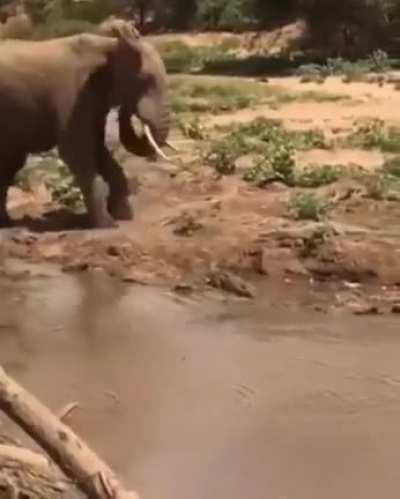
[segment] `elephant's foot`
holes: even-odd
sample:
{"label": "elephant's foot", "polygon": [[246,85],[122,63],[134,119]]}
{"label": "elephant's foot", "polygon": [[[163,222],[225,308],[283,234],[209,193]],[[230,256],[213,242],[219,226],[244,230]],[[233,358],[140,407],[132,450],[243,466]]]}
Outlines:
{"label": "elephant's foot", "polygon": [[94,228],[102,229],[115,228],[117,225],[115,218],[111,215],[107,208],[107,199],[109,192],[108,187],[102,179],[98,176],[93,181],[91,188],[90,195],[86,196],[86,204],[91,224]]}
{"label": "elephant's foot", "polygon": [[102,213],[100,217],[98,214],[89,216],[92,228],[103,229],[107,229],[116,228],[118,225],[114,218],[111,215]]}
{"label": "elephant's foot", "polygon": [[115,200],[109,199],[108,204],[108,209],[110,213],[116,220],[127,221],[134,219],[134,211],[129,201],[128,197],[122,198]]}

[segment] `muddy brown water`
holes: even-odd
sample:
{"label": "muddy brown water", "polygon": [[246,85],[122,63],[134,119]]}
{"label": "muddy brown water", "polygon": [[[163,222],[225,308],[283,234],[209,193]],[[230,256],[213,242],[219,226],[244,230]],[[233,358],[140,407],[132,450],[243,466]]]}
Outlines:
{"label": "muddy brown water", "polygon": [[[398,464],[400,453],[400,401],[399,324],[395,317],[353,317],[342,311],[316,312],[313,307],[318,293],[289,294],[282,300],[285,287],[266,290],[256,302],[210,298],[177,297],[164,290],[121,285],[98,273],[78,276],[53,274],[46,277],[36,276],[12,281],[0,280],[0,364],[56,411],[70,401],[79,401],[83,407],[72,415],[70,425],[98,451],[144,499],[277,499],[398,498],[400,483]],[[1,416],[0,431],[10,431],[11,424]]]}

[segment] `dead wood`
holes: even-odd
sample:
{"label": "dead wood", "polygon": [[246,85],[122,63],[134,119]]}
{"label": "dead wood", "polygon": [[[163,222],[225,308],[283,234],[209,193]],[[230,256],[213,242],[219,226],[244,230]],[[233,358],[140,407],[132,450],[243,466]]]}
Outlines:
{"label": "dead wood", "polygon": [[80,406],[78,402],[71,402],[62,408],[57,415],[59,419],[63,422],[67,419],[69,415],[77,409],[81,407]]}
{"label": "dead wood", "polygon": [[0,444],[0,498],[5,499],[23,497],[35,499],[60,499],[66,496],[71,497],[73,488],[62,476],[60,472],[44,455],[16,446]]}
{"label": "dead wood", "polygon": [[39,444],[70,480],[74,482],[80,490],[92,499],[137,499],[137,494],[124,489],[113,472],[77,435],[46,407],[31,394],[6,374],[0,366],[0,408],[38,444]]}

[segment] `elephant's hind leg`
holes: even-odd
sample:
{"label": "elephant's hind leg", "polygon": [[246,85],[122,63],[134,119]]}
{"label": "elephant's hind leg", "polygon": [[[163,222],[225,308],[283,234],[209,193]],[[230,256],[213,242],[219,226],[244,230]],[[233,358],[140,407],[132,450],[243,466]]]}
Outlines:
{"label": "elephant's hind leg", "polygon": [[9,187],[13,184],[16,174],[24,165],[26,158],[26,154],[19,153],[8,157],[0,157],[0,227],[6,227],[11,225],[11,220],[8,214],[6,205],[7,201],[7,195]]}

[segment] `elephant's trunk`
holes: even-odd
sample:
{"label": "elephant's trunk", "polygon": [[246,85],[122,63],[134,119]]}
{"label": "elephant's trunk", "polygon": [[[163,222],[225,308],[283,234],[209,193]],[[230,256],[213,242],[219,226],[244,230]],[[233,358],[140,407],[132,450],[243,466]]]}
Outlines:
{"label": "elephant's trunk", "polygon": [[150,156],[156,153],[161,156],[165,157],[160,149],[166,142],[169,133],[170,125],[170,114],[167,105],[162,106],[157,109],[152,102],[147,101],[141,105],[139,104],[135,113],[144,126],[144,133],[139,136],[135,131],[132,125],[132,113],[122,106],[119,112],[119,132],[121,142],[127,151],[140,156]]}

